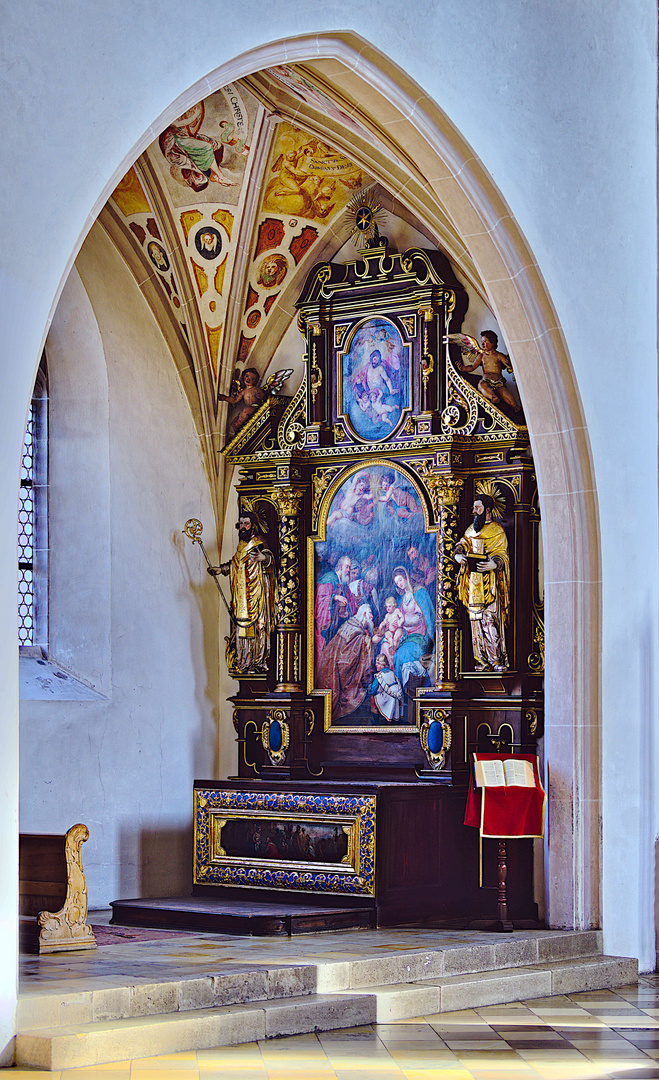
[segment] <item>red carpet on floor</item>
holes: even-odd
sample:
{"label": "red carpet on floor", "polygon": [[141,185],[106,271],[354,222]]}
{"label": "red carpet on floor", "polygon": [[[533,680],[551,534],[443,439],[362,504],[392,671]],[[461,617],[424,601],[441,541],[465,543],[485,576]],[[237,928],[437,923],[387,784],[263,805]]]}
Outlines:
{"label": "red carpet on floor", "polygon": [[193,936],[185,931],[172,930],[172,931],[147,928],[109,925],[91,925],[98,946],[147,941],[173,940]]}

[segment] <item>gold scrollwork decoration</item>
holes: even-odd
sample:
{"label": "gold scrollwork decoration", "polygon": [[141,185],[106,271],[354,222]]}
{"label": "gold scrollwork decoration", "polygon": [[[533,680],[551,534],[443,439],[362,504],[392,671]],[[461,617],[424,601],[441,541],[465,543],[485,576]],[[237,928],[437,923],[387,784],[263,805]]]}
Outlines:
{"label": "gold scrollwork decoration", "polygon": [[334,425],[332,430],[336,441],[342,441],[347,438],[347,433],[343,425],[338,422],[334,424]]}
{"label": "gold scrollwork decoration", "polygon": [[431,499],[436,518],[440,517],[441,507],[457,506],[464,483],[462,478],[454,475],[439,472],[433,458],[410,460],[408,463],[422,480],[430,494]]}
{"label": "gold scrollwork decoration", "polygon": [[545,665],[545,646],[544,623],[534,605],[534,627],[533,644],[535,647],[534,651],[528,656],[527,662],[530,670],[535,674],[543,674]]}
{"label": "gold scrollwork decoration", "polygon": [[530,710],[525,713],[525,717],[529,733],[532,737],[536,735],[538,728],[538,717],[535,710]]}
{"label": "gold scrollwork decoration", "polygon": [[405,433],[410,436],[415,434],[415,424],[413,416],[408,416],[403,428]]}
{"label": "gold scrollwork decoration", "polygon": [[286,714],[284,710],[274,709],[267,716],[262,725],[261,732],[261,742],[271,763],[276,766],[281,765],[286,757],[290,741],[290,727],[286,720]]}
{"label": "gold scrollwork decoration", "polygon": [[294,448],[301,448],[306,440],[306,429],[303,422],[305,409],[306,395],[306,372],[300,386],[287,407],[278,426],[277,436],[280,449],[290,450]]}
{"label": "gold scrollwork decoration", "polygon": [[346,323],[344,324],[335,324],[334,331],[334,340],[335,348],[340,349],[346,334],[350,327],[350,323]]}
{"label": "gold scrollwork decoration", "polygon": [[457,682],[460,678],[460,675],[462,667],[462,630],[458,627],[455,631],[454,642],[454,677]]}
{"label": "gold scrollwork decoration", "polygon": [[[419,731],[420,742],[431,768],[436,771],[445,767],[446,755],[452,743],[452,731],[448,719],[449,714],[447,710],[437,709],[423,709],[421,715],[422,722]],[[437,724],[442,725],[441,744],[432,733],[431,728]]]}
{"label": "gold scrollwork decoration", "polygon": [[416,330],[417,322],[416,315],[412,314],[413,315],[400,316],[400,321],[406,331],[408,338],[414,338],[416,335]]}
{"label": "gold scrollwork decoration", "polygon": [[305,724],[305,728],[306,736],[309,737],[312,735],[314,729],[315,723],[315,716],[313,710],[307,709],[304,714]]}
{"label": "gold scrollwork decoration", "polygon": [[[290,487],[274,487],[268,493],[278,512],[279,522],[280,563],[279,567],[277,617],[280,626],[294,626],[298,625],[299,611],[299,516],[303,492],[298,489]],[[278,654],[281,662],[284,650],[280,649]]]}
{"label": "gold scrollwork decoration", "polygon": [[327,488],[333,479],[345,466],[339,465],[334,465],[319,468],[314,473],[312,479],[313,488],[312,503],[312,524],[314,529],[316,525],[322,497]]}

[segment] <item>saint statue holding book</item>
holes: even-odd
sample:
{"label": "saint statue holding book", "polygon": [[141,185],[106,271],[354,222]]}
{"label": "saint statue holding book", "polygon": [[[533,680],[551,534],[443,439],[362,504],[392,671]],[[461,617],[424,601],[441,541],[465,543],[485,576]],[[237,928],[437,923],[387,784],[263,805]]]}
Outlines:
{"label": "saint statue holding book", "polygon": [[473,521],[456,547],[455,559],[460,565],[457,584],[459,598],[469,612],[474,659],[477,671],[506,671],[509,666],[504,636],[509,614],[509,558],[507,538],[503,528],[498,522],[492,520],[495,503],[491,494],[476,495],[473,507]]}

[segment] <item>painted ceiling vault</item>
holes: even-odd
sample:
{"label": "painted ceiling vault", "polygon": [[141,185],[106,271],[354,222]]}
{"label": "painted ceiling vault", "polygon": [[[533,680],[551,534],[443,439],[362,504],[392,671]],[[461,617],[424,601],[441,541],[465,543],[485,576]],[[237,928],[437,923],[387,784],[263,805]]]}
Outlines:
{"label": "painted ceiling vault", "polygon": [[[302,65],[273,67],[221,88],[171,122],[122,179],[100,215],[100,221],[129,266],[166,339],[190,403],[203,449],[220,527],[226,495],[221,448],[226,440],[228,405],[222,400],[245,367],[255,367],[262,377],[295,316],[294,302],[312,264],[331,259],[348,243],[354,220],[349,204],[360,193],[369,190],[386,211],[406,221],[449,255],[464,281],[485,296],[468,254],[449,218],[435,207],[429,212],[425,178],[405,147],[370,121],[361,104],[339,89],[319,61]],[[283,393],[293,393],[301,371],[300,365]]]}

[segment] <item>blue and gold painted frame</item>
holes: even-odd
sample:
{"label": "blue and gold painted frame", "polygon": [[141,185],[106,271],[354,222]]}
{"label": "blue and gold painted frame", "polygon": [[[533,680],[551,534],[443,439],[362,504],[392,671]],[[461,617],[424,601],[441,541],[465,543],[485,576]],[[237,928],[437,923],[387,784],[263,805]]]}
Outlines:
{"label": "blue and gold painted frame", "polygon": [[389,438],[397,432],[411,410],[413,352],[411,342],[405,342],[397,324],[385,315],[358,320],[350,330],[344,349],[337,352],[337,418],[342,418],[353,436],[367,442],[374,442]]}
{"label": "blue and gold painted frame", "polygon": [[[375,557],[377,567],[380,554],[389,565],[384,585],[394,569],[402,570],[408,578],[413,569],[407,554],[411,547],[426,557],[427,565],[437,565],[437,525],[433,525],[425,491],[416,476],[402,461],[376,456],[342,468],[318,469],[313,476],[314,498],[311,526],[316,529],[307,539],[307,691],[312,697],[323,698],[324,731],[332,733],[418,734],[419,721],[395,724],[361,719],[348,715],[347,719],[337,718],[334,707],[334,692],[325,679],[321,662],[325,654],[323,641],[324,591],[331,593],[333,586],[325,583],[336,576],[331,569],[338,555],[357,557],[362,563],[362,554],[369,552],[367,562]],[[437,585],[436,579],[424,592],[427,605],[426,627],[432,643],[433,665],[436,660],[436,643],[439,639]],[[343,496],[347,491],[357,495],[349,514],[341,509]],[[368,492],[359,493],[355,487],[362,477],[368,477]],[[396,588],[390,584],[382,594],[382,599]],[[393,492],[397,492],[395,500],[390,497]],[[362,711],[367,708],[365,696]]]}
{"label": "blue and gold painted frame", "polygon": [[[292,890],[314,893],[375,896],[375,846],[376,800],[374,796],[317,795],[300,793],[269,793],[196,788],[195,793],[194,818],[194,884]],[[229,854],[222,844],[223,833],[228,829],[254,837],[256,829],[262,835],[280,830],[287,825],[299,836],[312,838],[305,858],[299,846],[288,858],[275,853],[275,844],[268,845],[272,850]],[[322,861],[322,852],[313,851],[313,837],[324,833],[342,835],[347,839],[345,856],[336,855],[337,861]]]}

